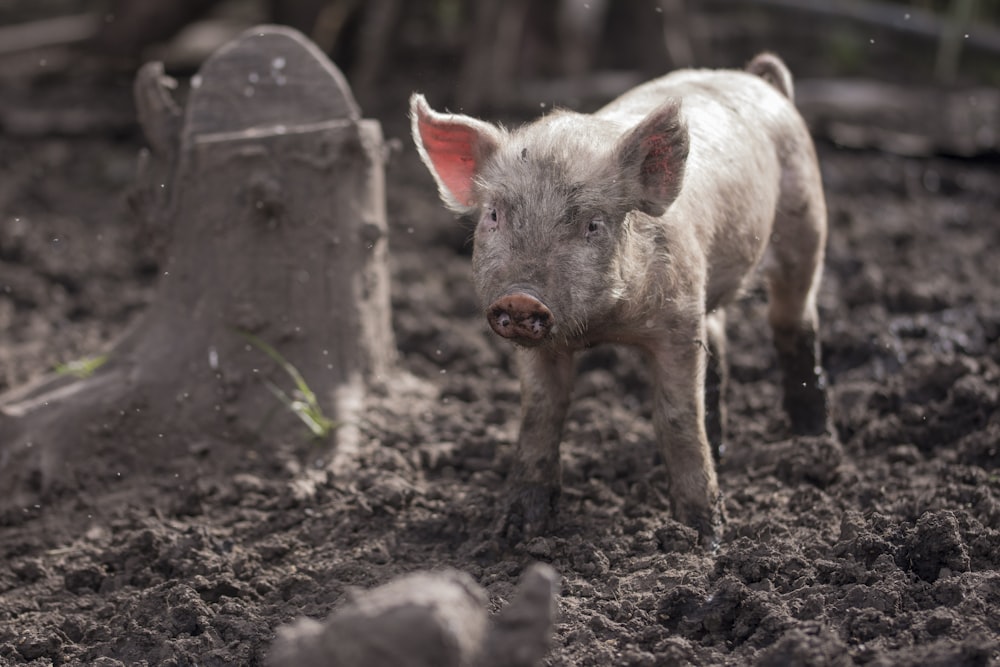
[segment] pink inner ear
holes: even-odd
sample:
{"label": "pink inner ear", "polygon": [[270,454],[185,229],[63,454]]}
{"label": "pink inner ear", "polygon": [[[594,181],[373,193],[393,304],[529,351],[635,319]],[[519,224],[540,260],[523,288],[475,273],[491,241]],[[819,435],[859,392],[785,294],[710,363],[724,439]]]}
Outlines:
{"label": "pink inner ear", "polygon": [[474,177],[476,169],[476,149],[480,139],[479,133],[473,128],[456,122],[438,121],[423,116],[417,121],[424,149],[429,157],[439,178],[457,201],[463,205],[470,206],[474,203],[472,195]]}
{"label": "pink inner ear", "polygon": [[659,133],[646,136],[643,141],[643,147],[647,151],[640,170],[640,177],[644,186],[653,194],[661,197],[673,192],[676,189],[673,146],[669,138]]}

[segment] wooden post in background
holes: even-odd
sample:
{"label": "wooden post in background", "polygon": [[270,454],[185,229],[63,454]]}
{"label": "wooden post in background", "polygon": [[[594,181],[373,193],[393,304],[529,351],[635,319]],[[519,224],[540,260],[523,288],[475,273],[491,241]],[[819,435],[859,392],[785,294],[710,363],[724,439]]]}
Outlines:
{"label": "wooden post in background", "polygon": [[[343,76],[316,47],[294,30],[275,26],[253,28],[209,58],[196,76],[183,113],[173,100],[170,81],[155,63],[142,68],[136,82],[137,108],[152,150],[142,161],[136,203],[164,241],[159,288],[146,314],[107,354],[107,362],[86,379],[54,375],[0,397],[0,487],[13,491],[3,502],[12,502],[59,485],[94,456],[120,457],[123,469],[170,458],[172,449],[197,441],[285,441],[309,436],[301,417],[278,400],[275,389],[293,400],[303,398],[288,368],[295,368],[326,417],[351,424],[368,385],[386,381],[397,355],[391,328],[384,183],[384,146],[379,122],[363,119]],[[261,342],[277,352],[287,365],[270,356]]]}

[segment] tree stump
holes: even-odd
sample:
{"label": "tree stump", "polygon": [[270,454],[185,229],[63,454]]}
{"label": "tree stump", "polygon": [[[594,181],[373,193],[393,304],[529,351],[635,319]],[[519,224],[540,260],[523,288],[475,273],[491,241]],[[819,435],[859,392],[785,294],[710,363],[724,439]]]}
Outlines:
{"label": "tree stump", "polygon": [[[111,349],[104,364],[86,379],[54,374],[0,396],[0,488],[5,488],[4,502],[17,504],[80,477],[81,464],[94,456],[118,456],[123,470],[170,458],[172,448],[207,440],[289,439],[308,432],[301,416],[279,401],[276,391],[291,399],[306,385],[327,417],[349,424],[368,384],[383,381],[395,363],[395,345],[391,329],[384,185],[384,147],[379,122],[363,119],[341,73],[304,36],[288,28],[265,26],[248,31],[207,60],[195,78],[183,113],[171,97],[172,82],[157,63],[144,66],[135,85],[140,120],[152,150],[140,162],[138,208],[166,238],[158,290],[147,312]],[[290,371],[302,376],[297,386]]]}

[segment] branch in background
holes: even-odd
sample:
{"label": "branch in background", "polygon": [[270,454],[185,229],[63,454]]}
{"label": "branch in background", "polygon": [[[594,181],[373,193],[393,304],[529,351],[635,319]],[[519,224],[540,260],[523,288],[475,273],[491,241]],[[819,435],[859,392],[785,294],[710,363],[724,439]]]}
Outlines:
{"label": "branch in background", "polygon": [[0,27],[0,55],[12,54],[42,48],[75,44],[92,39],[99,31],[101,24],[101,18],[94,14],[82,14],[84,15],[65,16]]}
{"label": "branch in background", "polygon": [[[949,19],[928,10],[872,0],[861,2],[831,2],[827,0],[741,0],[737,3],[730,0],[709,0],[713,5],[753,5],[799,12],[821,17],[845,19],[871,26],[893,30],[901,33],[940,40],[948,28]],[[974,30],[970,30],[968,38],[961,41],[969,48],[979,49],[992,53],[1000,53],[1000,29],[984,25],[977,25]]]}
{"label": "branch in background", "polygon": [[964,40],[963,35],[969,26],[977,4],[977,0],[956,0],[952,4],[952,10],[947,23],[939,41],[935,65],[935,77],[938,81],[949,83],[954,81],[958,71],[958,67]]}

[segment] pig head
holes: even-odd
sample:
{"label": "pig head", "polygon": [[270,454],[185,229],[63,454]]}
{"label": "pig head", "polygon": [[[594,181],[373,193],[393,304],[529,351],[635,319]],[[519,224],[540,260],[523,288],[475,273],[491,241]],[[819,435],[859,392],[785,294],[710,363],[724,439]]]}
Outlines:
{"label": "pig head", "polygon": [[671,498],[676,516],[699,529],[708,542],[717,539],[723,517],[709,438],[719,447],[724,433],[724,306],[738,294],[745,280],[768,254],[771,325],[785,380],[785,406],[795,431],[818,434],[828,429],[827,404],[818,353],[815,295],[820,275],[826,231],[825,207],[814,150],[807,130],[791,101],[791,76],[779,58],[764,53],[742,71],[681,71],[645,84],[590,115],[559,111],[512,131],[470,117],[434,112],[420,94],[410,98],[414,140],[447,208],[476,220],[472,273],[491,330],[516,344],[522,391],[522,423],[502,526],[507,536],[518,538],[546,530],[557,503],[560,483],[558,449],[572,386],[574,351],[609,341],[636,346],[648,355],[653,376],[654,422],[669,472]]}
{"label": "pig head", "polygon": [[631,276],[623,265],[626,217],[631,210],[660,215],[680,192],[689,140],[676,103],[665,105],[624,137],[618,124],[598,117],[556,113],[513,134],[473,119],[434,113],[420,95],[412,100],[415,135],[422,155],[437,180],[442,199],[454,212],[478,218],[473,257],[473,271],[479,298],[485,307],[488,323],[497,334],[522,345],[581,345],[590,328],[611,316]]}

